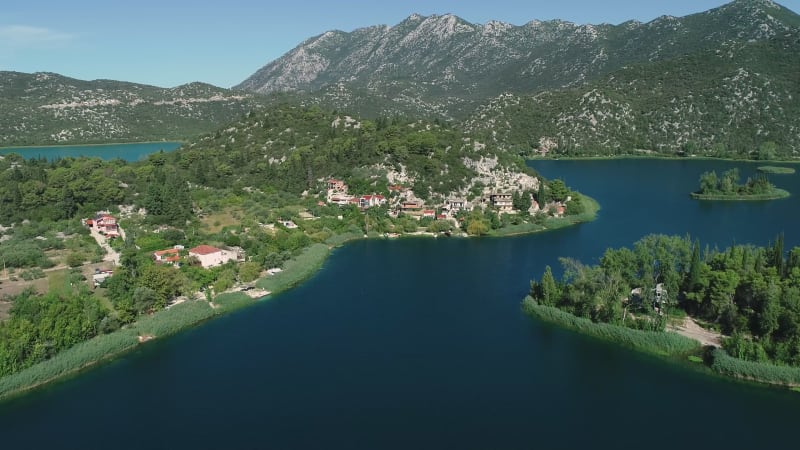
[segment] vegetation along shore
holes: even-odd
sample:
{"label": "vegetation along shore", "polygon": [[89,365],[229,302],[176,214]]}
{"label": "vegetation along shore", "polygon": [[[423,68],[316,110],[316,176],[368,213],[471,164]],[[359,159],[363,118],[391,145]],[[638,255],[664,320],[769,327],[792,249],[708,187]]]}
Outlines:
{"label": "vegetation along shore", "polygon": [[[608,249],[597,266],[586,266],[577,261],[563,258],[564,276],[556,281],[549,266],[539,280],[532,281],[530,294],[523,302],[523,309],[527,314],[560,326],[659,356],[682,360],[701,361],[714,372],[736,378],[789,387],[800,387],[800,351],[797,346],[800,317],[793,305],[799,301],[800,247],[784,252],[782,234],[772,245],[765,247],[738,245],[722,251],[709,249],[701,250],[700,243],[689,238],[650,235],[635,243],[632,249]],[[721,336],[721,348],[702,348],[699,342],[673,332],[688,318],[702,324]]]}
{"label": "vegetation along shore", "polygon": [[770,174],[785,175],[794,174],[796,169],[790,167],[772,166],[760,166],[756,169],[760,172]]}

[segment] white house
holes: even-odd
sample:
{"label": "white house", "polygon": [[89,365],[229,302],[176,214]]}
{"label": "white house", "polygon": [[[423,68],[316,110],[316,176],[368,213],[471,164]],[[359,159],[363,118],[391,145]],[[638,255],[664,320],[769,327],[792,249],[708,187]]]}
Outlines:
{"label": "white house", "polygon": [[198,259],[203,268],[208,268],[224,264],[232,260],[236,260],[237,256],[232,252],[207,245],[201,245],[189,250],[189,256],[194,257]]}

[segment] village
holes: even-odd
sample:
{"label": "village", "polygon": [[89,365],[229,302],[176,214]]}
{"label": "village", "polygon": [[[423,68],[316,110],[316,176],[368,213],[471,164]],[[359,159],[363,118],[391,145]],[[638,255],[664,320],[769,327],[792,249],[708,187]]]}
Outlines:
{"label": "village", "polygon": [[[388,207],[387,214],[395,219],[401,215],[406,215],[417,220],[428,219],[451,221],[456,228],[460,226],[457,216],[459,212],[470,212],[477,208],[484,210],[489,208],[500,214],[518,214],[522,212],[514,208],[512,192],[487,192],[470,202],[462,197],[451,197],[442,202],[434,204],[429,204],[415,195],[412,189],[401,184],[388,185],[389,199],[379,194],[353,195],[348,192],[348,187],[343,180],[332,178],[327,181],[326,202],[319,201],[320,206],[324,204],[344,206],[354,205],[364,211],[370,208],[384,206]],[[542,208],[530,193],[523,193],[519,195],[530,195],[530,207],[525,213],[532,214],[548,211],[553,217],[563,217],[566,210],[565,203],[571,199],[569,197],[562,202],[554,201]],[[538,188],[538,178],[530,187]]]}
{"label": "village", "polygon": [[[183,264],[197,264],[205,270],[224,265],[230,262],[244,262],[244,251],[240,248],[219,248],[206,244],[202,244],[187,250],[183,245],[176,245],[170,248],[155,251],[151,253],[152,258],[155,263],[161,265],[169,265],[178,268]],[[81,220],[83,224],[89,228],[92,236],[106,252],[104,260],[107,264],[105,268],[96,268],[91,280],[91,287],[96,288],[102,286],[105,281],[113,275],[115,266],[120,265],[120,253],[109,244],[112,239],[125,239],[125,231],[119,226],[117,218],[107,211],[99,211],[94,218]],[[241,285],[230,291],[242,291],[252,298],[262,297],[270,293],[266,291],[254,288],[250,285]],[[280,272],[280,268],[272,268],[267,271],[268,276]],[[171,302],[177,304],[180,300]]]}
{"label": "village", "polygon": [[[409,186],[414,181],[395,174],[388,175],[381,193],[353,192],[343,178],[327,178],[318,180],[319,191],[311,198],[318,208],[300,207],[278,216],[269,214],[266,221],[256,223],[273,239],[286,239],[286,232],[303,235],[309,244],[320,239],[318,229],[335,228],[330,221],[339,221],[351,230],[360,222],[351,215],[356,211],[361,215],[359,236],[349,230],[347,240],[363,236],[394,238],[404,235],[443,236],[479,235],[489,231],[488,227],[475,232],[466,225],[476,217],[495,217],[508,223],[512,220],[532,222],[534,218],[560,218],[566,214],[566,204],[572,199],[568,196],[560,201],[553,200],[540,207],[534,194],[540,187],[540,179],[526,175],[521,179],[504,179],[493,172],[491,162],[482,181],[481,193],[465,190],[446,197],[438,196],[422,200]],[[101,211],[80,221],[100,248],[93,261],[84,260],[81,264],[87,284],[92,289],[104,288],[122,262],[121,250],[128,237],[120,222],[128,219],[135,230],[131,240],[140,256],[148,255],[153,264],[178,268],[187,265],[209,270],[224,267],[236,267],[254,259],[240,246],[227,244],[211,229],[204,233],[205,239],[188,241],[184,238],[167,246],[154,249],[147,244],[144,249],[137,244],[142,237],[157,235],[170,228],[146,226],[147,213],[143,210],[133,213],[131,206],[120,205],[118,212]],[[5,273],[6,282],[0,293],[14,296],[27,286],[38,286],[37,291],[44,292],[48,286],[46,280],[24,281]],[[242,292],[255,299],[270,293],[257,288],[252,281],[243,282],[238,276],[222,291],[213,291],[214,295],[226,292]],[[282,258],[269,260],[258,258],[258,278],[274,276],[282,271]],[[247,235],[249,228],[241,224],[246,216],[234,213],[223,220],[229,232]],[[199,225],[209,226],[212,221],[220,219],[225,213],[214,213],[215,220],[206,220],[202,212],[198,212]],[[345,241],[333,239],[338,231],[321,238],[330,247]],[[522,204],[531,206],[525,211],[515,208],[515,197],[528,197]],[[76,267],[56,261],[56,269],[63,270]],[[169,299],[168,305],[185,300],[184,295]],[[188,297],[202,297],[210,285]],[[323,223],[313,226],[320,218]],[[476,164],[477,170],[485,169]]]}
{"label": "village", "polygon": [[[528,211],[518,211],[514,206],[512,186],[506,185],[509,191],[495,192],[487,188],[485,193],[470,200],[463,197],[452,197],[440,202],[427,202],[416,196],[412,189],[399,183],[388,186],[388,195],[374,193],[368,194],[353,194],[344,180],[335,178],[324,179],[324,191],[319,193],[317,206],[336,206],[342,208],[354,207],[363,214],[382,207],[389,219],[408,217],[421,223],[414,232],[391,231],[383,233],[384,237],[398,237],[403,234],[439,236],[468,235],[463,223],[466,214],[475,211],[492,211],[498,215],[523,215],[528,216],[539,215],[557,218],[564,216],[570,197],[560,201],[551,201],[542,208],[531,193],[540,186],[538,178],[529,177],[520,184],[529,188],[526,192],[513,191],[522,196],[530,196]],[[185,264],[196,265],[208,270],[230,263],[239,264],[249,260],[244,250],[237,246],[215,246],[204,243],[191,248],[179,244],[150,252],[151,258],[157,265],[170,265],[178,268]],[[93,286],[98,287],[113,274],[113,266],[120,265],[120,255],[108,242],[114,239],[125,239],[125,232],[119,225],[117,218],[106,211],[100,211],[95,217],[82,221],[91,231],[98,244],[106,251],[105,261],[110,262],[111,266],[105,269],[97,270],[92,279]],[[277,229],[302,232],[302,228],[296,221],[312,221],[320,218],[306,210],[302,210],[293,217],[280,217],[273,223],[258,223],[269,234],[275,235]],[[243,291],[252,297],[265,294],[248,283],[238,283],[228,291]],[[447,231],[431,231],[433,220],[448,224]],[[271,276],[281,272],[281,267],[264,267],[262,276]],[[364,236],[370,231],[368,220]]]}

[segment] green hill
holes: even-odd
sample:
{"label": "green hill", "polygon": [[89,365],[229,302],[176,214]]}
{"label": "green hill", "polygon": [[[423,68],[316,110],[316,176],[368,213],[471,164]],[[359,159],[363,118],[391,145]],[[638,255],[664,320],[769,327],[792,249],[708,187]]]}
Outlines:
{"label": "green hill", "polygon": [[202,133],[211,131],[261,106],[264,101],[260,96],[227,90],[202,83],[192,83],[169,89],[132,83],[108,80],[82,81],[50,73],[27,74],[16,72],[0,72],[0,142],[0,146],[94,143],[159,140],[184,140]]}

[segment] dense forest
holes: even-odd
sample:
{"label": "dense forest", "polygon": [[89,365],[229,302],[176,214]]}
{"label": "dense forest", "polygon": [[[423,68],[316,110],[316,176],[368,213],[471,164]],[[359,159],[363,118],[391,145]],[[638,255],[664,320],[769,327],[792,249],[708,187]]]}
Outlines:
{"label": "dense forest", "polygon": [[560,281],[554,278],[551,268],[547,267],[541,280],[531,282],[531,296],[540,304],[551,306],[594,321],[641,329],[663,330],[670,318],[685,313],[728,335],[723,345],[730,355],[749,361],[770,362],[782,365],[800,366],[800,247],[785,252],[782,235],[777,237],[774,244],[764,247],[737,245],[724,250],[701,248],[701,244],[686,237],[650,235],[635,243],[632,249],[624,248],[607,250],[597,266],[585,266],[574,260],[563,259],[564,275]]}

